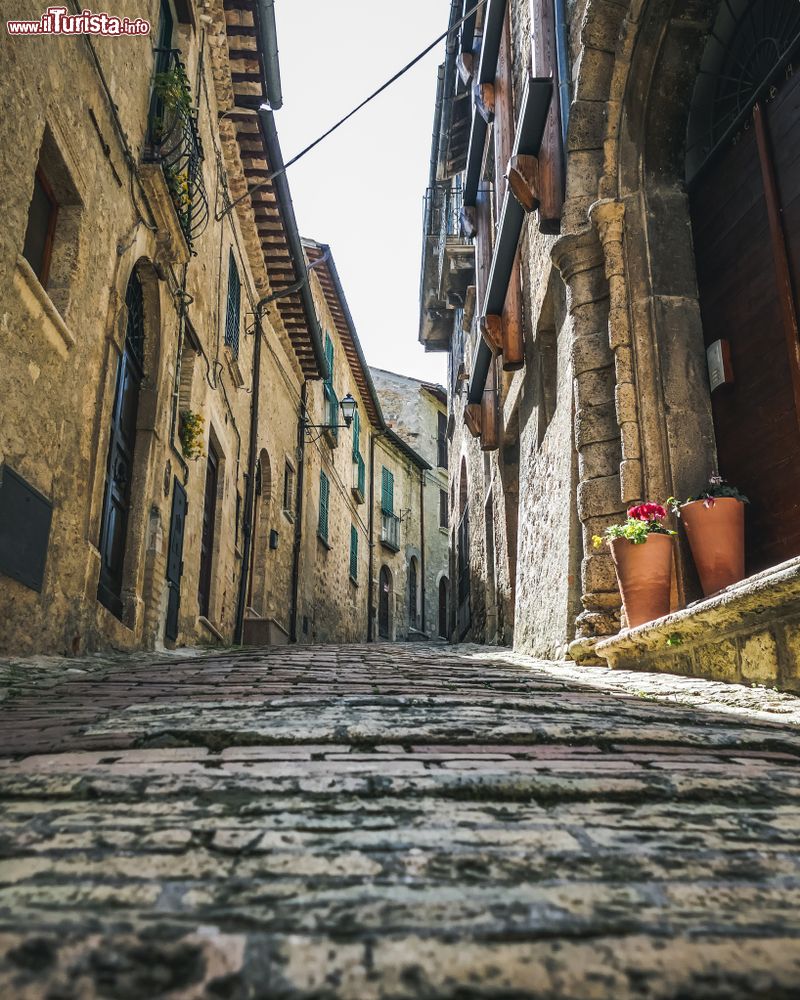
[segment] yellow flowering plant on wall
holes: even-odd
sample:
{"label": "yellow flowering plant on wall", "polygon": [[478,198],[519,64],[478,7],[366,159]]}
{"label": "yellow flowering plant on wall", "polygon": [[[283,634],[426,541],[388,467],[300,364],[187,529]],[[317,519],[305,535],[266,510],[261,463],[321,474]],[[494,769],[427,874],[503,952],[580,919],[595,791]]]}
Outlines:
{"label": "yellow flowering plant on wall", "polygon": [[185,409],[181,414],[179,433],[182,451],[185,457],[191,459],[196,459],[202,456],[203,452],[204,426],[204,419],[202,415]]}

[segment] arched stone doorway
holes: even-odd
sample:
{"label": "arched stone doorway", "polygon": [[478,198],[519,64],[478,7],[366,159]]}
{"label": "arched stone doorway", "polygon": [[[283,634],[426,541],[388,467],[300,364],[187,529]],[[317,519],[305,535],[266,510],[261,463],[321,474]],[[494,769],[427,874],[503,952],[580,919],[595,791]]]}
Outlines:
{"label": "arched stone doorway", "polygon": [[392,574],[388,567],[384,565],[380,568],[379,579],[378,626],[378,634],[381,639],[391,640],[393,624],[392,617],[393,587]]}
{"label": "arched stone doorway", "polygon": [[[587,50],[602,26],[605,38],[615,38],[615,63],[605,72],[598,71],[602,62],[587,58],[577,79],[576,99],[596,101],[606,93],[597,176],[573,172],[572,205],[586,204],[593,227],[570,232],[556,243],[552,256],[569,287],[577,368],[575,386],[579,416],[592,419],[580,421],[578,511],[583,526],[582,603],[578,635],[603,635],[617,630],[618,595],[612,566],[606,554],[591,550],[593,528],[619,516],[627,505],[645,499],[684,498],[702,489],[710,474],[718,470],[745,490],[741,472],[723,468],[723,453],[718,457],[707,357],[686,172],[687,130],[697,80],[721,10],[742,12],[752,0],[656,0],[617,8],[589,0],[583,31]],[[699,596],[699,586],[685,549],[677,557],[676,606],[682,606]],[[608,441],[604,460],[591,441]],[[736,170],[728,170],[734,189],[728,195],[736,202]],[[770,84],[748,103],[770,96]],[[749,278],[738,283],[754,288]]]}
{"label": "arched stone doorway", "polygon": [[693,95],[688,125],[687,180],[704,344],[708,351],[729,357],[729,383],[711,389],[711,399],[719,473],[751,498],[746,520],[748,571],[757,572],[800,554],[800,348],[797,323],[800,283],[800,75],[791,73],[791,60],[800,57],[800,5],[794,0],[743,0],[721,6],[705,49]]}

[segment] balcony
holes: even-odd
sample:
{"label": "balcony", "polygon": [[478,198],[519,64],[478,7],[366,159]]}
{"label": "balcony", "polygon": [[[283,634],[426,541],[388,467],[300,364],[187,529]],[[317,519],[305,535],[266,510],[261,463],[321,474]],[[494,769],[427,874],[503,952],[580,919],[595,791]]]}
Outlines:
{"label": "balcony", "polygon": [[463,306],[467,287],[474,282],[474,248],[472,240],[461,234],[461,220],[463,201],[461,187],[437,186],[427,190],[424,203],[424,240],[422,262],[421,291],[422,312],[420,330],[420,340],[428,350],[447,350],[455,310]]}
{"label": "balcony", "polygon": [[360,453],[354,453],[353,460],[353,477],[352,492],[357,503],[361,504],[365,502],[365,463],[363,458]]}
{"label": "balcony", "polygon": [[145,164],[152,164],[160,167],[171,204],[190,253],[194,253],[193,244],[206,228],[209,218],[209,206],[202,175],[203,152],[197,122],[197,111],[192,104],[188,78],[178,50],[170,49],[156,49],[156,69],[148,118],[148,128],[143,159]]}
{"label": "balcony", "polygon": [[396,515],[392,513],[382,512],[381,519],[381,532],[380,541],[383,546],[395,552],[400,551],[400,518]]}

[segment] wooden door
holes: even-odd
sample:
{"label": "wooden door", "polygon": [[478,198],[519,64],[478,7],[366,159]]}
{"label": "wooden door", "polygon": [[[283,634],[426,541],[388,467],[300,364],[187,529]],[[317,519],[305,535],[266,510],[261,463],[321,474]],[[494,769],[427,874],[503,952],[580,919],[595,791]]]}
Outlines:
{"label": "wooden door", "polygon": [[457,570],[458,604],[457,625],[458,639],[463,638],[471,623],[470,586],[469,522],[468,509],[465,509],[457,532]]}
{"label": "wooden door", "polygon": [[448,638],[448,585],[447,580],[443,578],[440,582],[439,587],[439,606],[438,610],[439,626],[439,636],[443,638]]}
{"label": "wooden door", "polygon": [[[712,403],[720,474],[752,500],[747,512],[747,570],[753,573],[800,554],[800,418],[797,389],[800,384],[796,344],[787,334],[786,311],[789,306],[796,315],[800,252],[800,77],[787,82],[774,101],[762,106],[762,139],[753,123],[741,132],[738,142],[723,150],[703,171],[690,196],[701,310],[706,346],[721,338],[729,341],[735,383],[712,392]],[[779,261],[781,240],[794,270],[788,286]],[[778,192],[770,191],[772,177]]]}
{"label": "wooden door", "polygon": [[198,594],[199,614],[207,618],[209,617],[212,574],[217,500],[219,459],[213,447],[209,444],[206,472],[201,543],[201,555]]}
{"label": "wooden door", "polygon": [[167,639],[174,640],[178,638],[178,617],[180,605],[180,583],[183,572],[183,546],[186,515],[188,506],[186,492],[176,477],[174,481],[173,499],[170,528],[167,567],[168,601],[165,634]]}
{"label": "wooden door", "polygon": [[390,611],[391,583],[389,572],[386,567],[382,567],[379,576],[379,636],[386,639],[390,639]]}

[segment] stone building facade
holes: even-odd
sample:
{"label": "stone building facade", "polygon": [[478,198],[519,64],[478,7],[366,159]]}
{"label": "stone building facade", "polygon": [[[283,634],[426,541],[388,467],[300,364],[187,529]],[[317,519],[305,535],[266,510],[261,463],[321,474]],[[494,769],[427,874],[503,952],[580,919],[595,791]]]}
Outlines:
{"label": "stone building facade", "polygon": [[[454,0],[445,61],[440,70],[424,238],[420,340],[430,349],[450,352],[451,516],[458,595],[451,622],[456,636],[510,643],[542,655],[564,652],[620,664],[648,663],[677,671],[797,686],[800,544],[795,528],[800,368],[797,338],[800,244],[796,160],[800,11],[792,0],[493,0],[476,13]],[[630,632],[625,629],[611,557],[590,541],[634,502],[695,495],[717,471],[748,495],[747,581],[703,602],[682,533],[676,554],[671,617]],[[721,340],[729,347],[734,379],[711,389],[706,349],[719,350]]]}
{"label": "stone building facade", "polygon": [[441,386],[373,367],[371,371],[387,424],[420,454],[431,467],[424,477],[422,506],[424,510],[422,530],[423,545],[419,552],[407,549],[407,562],[416,559],[409,581],[418,573],[420,582],[418,586],[410,582],[415,594],[409,593],[409,615],[415,619],[412,628],[430,638],[448,638],[450,597],[447,402],[447,391]]}
{"label": "stone building facade", "polygon": [[[124,649],[194,643],[364,640],[371,631],[378,597],[370,592],[369,477],[356,499],[350,430],[341,430],[338,449],[322,446],[343,418],[333,398],[353,393],[363,427],[362,458],[375,434],[387,432],[354,329],[342,319],[340,286],[329,295],[334,265],[299,237],[272,111],[282,104],[275,31],[267,6],[250,0],[154,0],[145,6],[121,3],[115,14],[150,18],[151,34],[108,38],[86,35],[0,38],[5,114],[0,125],[0,152],[8,178],[1,195],[4,222],[0,245],[0,653],[77,653],[110,647]],[[319,481],[323,467],[345,501],[331,505],[329,551],[319,543]],[[351,527],[359,532],[353,582],[349,586]],[[14,14],[37,20],[42,10],[21,2]],[[332,375],[324,335],[336,341]]]}

